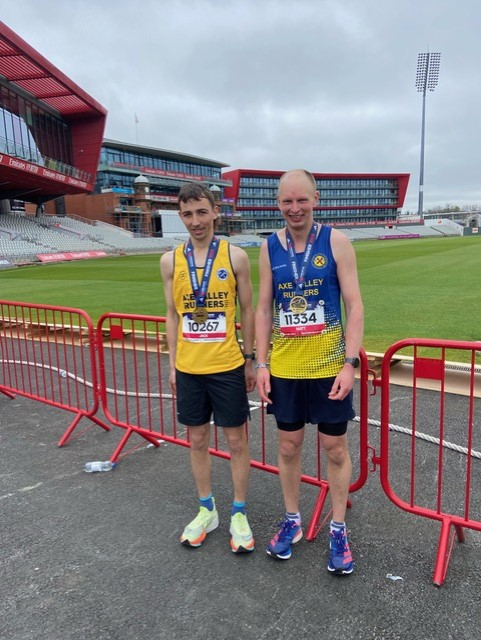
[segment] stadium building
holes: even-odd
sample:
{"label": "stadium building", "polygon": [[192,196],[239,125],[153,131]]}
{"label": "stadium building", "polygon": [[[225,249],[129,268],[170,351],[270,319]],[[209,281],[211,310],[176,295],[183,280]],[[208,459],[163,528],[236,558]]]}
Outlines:
{"label": "stadium building", "polygon": [[[316,215],[324,222],[338,226],[379,225],[389,224],[397,220],[403,206],[410,174],[336,174],[314,173],[320,197]],[[272,233],[285,225],[277,205],[277,187],[282,171],[264,171],[248,169],[225,171],[222,176],[232,181],[232,186],[225,189],[225,196],[235,201],[235,212],[228,224],[230,232],[235,233],[255,232],[262,234]]]}
{"label": "stadium building", "polygon": [[[106,119],[105,109],[4,24],[0,22],[0,212],[25,211],[39,214],[45,206],[46,214],[63,217],[67,215],[113,225],[137,236],[165,236],[179,229],[179,222],[173,211],[177,209],[177,193],[186,180],[203,182],[212,190],[221,207],[222,214],[218,231],[229,235],[244,234],[269,234],[284,225],[275,199],[281,171],[244,169],[228,170],[229,164],[189,154],[112,140],[103,138]],[[409,174],[333,174],[315,173],[321,199],[316,214],[325,222],[339,226],[386,225],[396,221],[403,205],[409,178]]]}
{"label": "stadium building", "polygon": [[10,201],[14,201],[14,209],[23,208],[19,203],[32,203],[39,210],[45,202],[64,195],[92,192],[94,188],[107,112],[102,106],[4,24],[0,21],[0,197],[1,205],[0,212],[7,213],[11,211]]}
{"label": "stadium building", "polygon": [[[134,233],[158,236],[162,235],[162,213],[168,214],[177,209],[177,197],[180,187],[187,182],[196,181],[206,183],[214,194],[220,196],[223,187],[230,186],[230,181],[222,177],[221,169],[228,166],[224,163],[188,154],[111,140],[105,138],[102,145],[93,194],[61,198],[45,210],[49,213],[76,215],[116,225]],[[224,202],[222,208],[228,214],[232,208],[232,203]]]}
{"label": "stadium building", "polygon": [[[165,235],[169,212],[177,209],[177,193],[184,182],[193,180],[204,182],[218,196],[222,214],[218,231],[227,235],[246,234],[268,234],[282,227],[283,221],[277,205],[277,187],[282,171],[253,170],[249,169],[226,170],[227,164],[186,154],[105,139],[103,142],[94,195],[67,197],[56,203],[56,213],[82,216],[107,222],[142,235]],[[390,224],[398,218],[403,205],[410,174],[327,174],[315,173],[321,200],[316,214],[325,222],[339,226],[378,225]]]}

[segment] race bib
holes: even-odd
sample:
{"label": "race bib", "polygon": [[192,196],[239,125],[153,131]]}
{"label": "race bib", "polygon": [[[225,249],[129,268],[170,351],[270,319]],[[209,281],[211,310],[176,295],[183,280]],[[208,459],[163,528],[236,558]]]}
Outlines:
{"label": "race bib", "polygon": [[182,336],[185,341],[194,342],[221,342],[226,340],[226,318],[225,313],[221,312],[208,313],[208,318],[204,321],[200,322],[193,319],[192,313],[187,313],[183,315],[182,324]]}
{"label": "race bib", "polygon": [[314,309],[310,309],[297,313],[290,310],[279,309],[279,327],[281,335],[288,337],[294,337],[312,335],[322,333],[325,329],[324,309],[322,300]]}

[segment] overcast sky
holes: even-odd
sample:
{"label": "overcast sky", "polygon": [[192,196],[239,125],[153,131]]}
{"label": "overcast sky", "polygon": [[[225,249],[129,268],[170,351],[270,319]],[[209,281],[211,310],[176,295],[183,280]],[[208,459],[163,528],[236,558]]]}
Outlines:
{"label": "overcast sky", "polygon": [[300,167],[316,172],[403,172],[411,175],[404,211],[417,211],[419,180],[422,95],[416,91],[415,80],[418,52],[441,52],[439,85],[427,95],[424,191],[424,208],[451,203],[461,205],[481,204],[481,1],[473,0],[224,0],[0,0],[0,19],[109,110],[105,137],[123,141],[189,153],[228,163],[231,167],[284,170]]}

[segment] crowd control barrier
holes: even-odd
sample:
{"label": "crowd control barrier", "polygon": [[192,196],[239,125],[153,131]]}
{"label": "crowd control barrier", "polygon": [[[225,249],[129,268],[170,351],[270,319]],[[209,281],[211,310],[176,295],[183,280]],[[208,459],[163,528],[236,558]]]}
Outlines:
{"label": "crowd control barrier", "polygon": [[[480,409],[481,383],[481,366],[476,365],[476,356],[480,354],[481,343],[426,339],[406,339],[393,344],[384,355],[381,367],[381,379],[374,382],[381,390],[381,445],[379,458],[381,483],[386,494],[393,503],[409,513],[439,521],[441,526],[433,579],[435,585],[440,586],[445,579],[455,539],[464,543],[464,529],[481,530],[481,463],[474,464],[481,457],[481,426]],[[403,415],[412,417],[410,429],[405,429],[400,441],[392,418],[391,385],[393,374],[400,361],[399,355],[407,350],[411,353],[404,361],[404,382],[409,388],[409,399],[404,397]],[[421,406],[418,399],[420,388],[432,390],[430,407]],[[452,407],[453,391],[456,395],[456,405]],[[431,463],[426,472],[426,455]]]}
{"label": "crowd control barrier", "polygon": [[[156,447],[161,440],[189,447],[187,430],[177,424],[174,399],[169,386],[169,360],[164,332],[165,319],[158,317],[109,313],[100,317],[97,328],[100,381],[100,390],[104,412],[110,422],[126,431],[110,458],[112,462],[117,462],[131,436],[135,433]],[[252,467],[278,474],[277,457],[277,430],[273,416],[267,415],[261,403],[251,399],[251,419],[247,426]],[[323,475],[322,452],[317,432],[314,427],[310,435],[317,443],[317,447],[306,447],[306,458],[303,462],[304,471],[302,482],[320,487],[319,496],[305,537],[312,540],[320,528],[319,522],[328,491],[328,483]],[[359,447],[359,453],[356,457],[355,471],[358,475],[351,485],[351,492],[363,486],[367,476],[367,354],[361,352],[363,382],[361,398],[361,419],[353,438],[355,451]],[[213,446],[209,449],[211,454],[224,458],[230,458],[221,435],[215,429]]]}
{"label": "crowd control barrier", "polygon": [[[439,521],[441,525],[433,581],[439,587],[445,580],[455,540],[463,543],[465,529],[481,531],[481,492],[476,490],[481,484],[481,427],[479,418],[481,391],[480,343],[421,339],[407,339],[393,344],[380,359],[380,367],[377,372],[362,349],[356,401],[359,415],[350,427],[349,436],[353,470],[350,495],[363,487],[370,472],[380,470],[381,485],[388,498],[398,507],[414,515]],[[175,401],[169,385],[169,357],[165,334],[165,319],[153,316],[105,313],[95,327],[87,314],[77,309],[0,300],[0,392],[10,398],[18,394],[76,414],[58,444],[65,444],[83,417],[107,431],[114,425],[124,431],[110,458],[113,463],[146,443],[158,447],[162,441],[189,447],[187,428],[177,423]],[[277,430],[274,419],[252,393],[250,402],[252,419],[247,424],[252,467],[277,474]],[[314,426],[306,435],[306,444],[303,449],[303,482],[319,489],[306,534],[307,540],[313,540],[331,513],[322,517],[329,488],[323,469],[324,454]],[[226,459],[230,457],[221,433],[214,430],[210,454]],[[380,421],[368,419],[370,399],[379,389],[381,394]],[[379,455],[368,441],[368,427],[373,424],[381,428]],[[391,394],[403,384],[403,393],[392,401]],[[410,417],[410,428],[396,426],[396,422],[406,423],[406,416]],[[109,425],[96,416],[101,407]],[[132,448],[126,449],[131,436],[137,436]]]}
{"label": "crowd control barrier", "polygon": [[[0,300],[0,392],[11,398],[16,394],[74,413],[75,417],[59,441],[59,447],[65,444],[83,416],[107,431],[111,428],[95,416],[99,407],[99,400],[95,351],[95,333],[91,319],[83,310]],[[76,433],[76,438],[94,425],[90,424],[85,430]]]}

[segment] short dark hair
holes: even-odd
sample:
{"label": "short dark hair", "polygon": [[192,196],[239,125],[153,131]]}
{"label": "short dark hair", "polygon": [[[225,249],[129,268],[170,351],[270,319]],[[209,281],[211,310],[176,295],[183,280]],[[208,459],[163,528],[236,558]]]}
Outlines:
{"label": "short dark hair", "polygon": [[190,182],[183,185],[180,190],[178,196],[178,204],[182,203],[186,203],[190,200],[200,200],[203,198],[207,199],[214,209],[216,203],[213,194],[207,186],[200,183]]}

